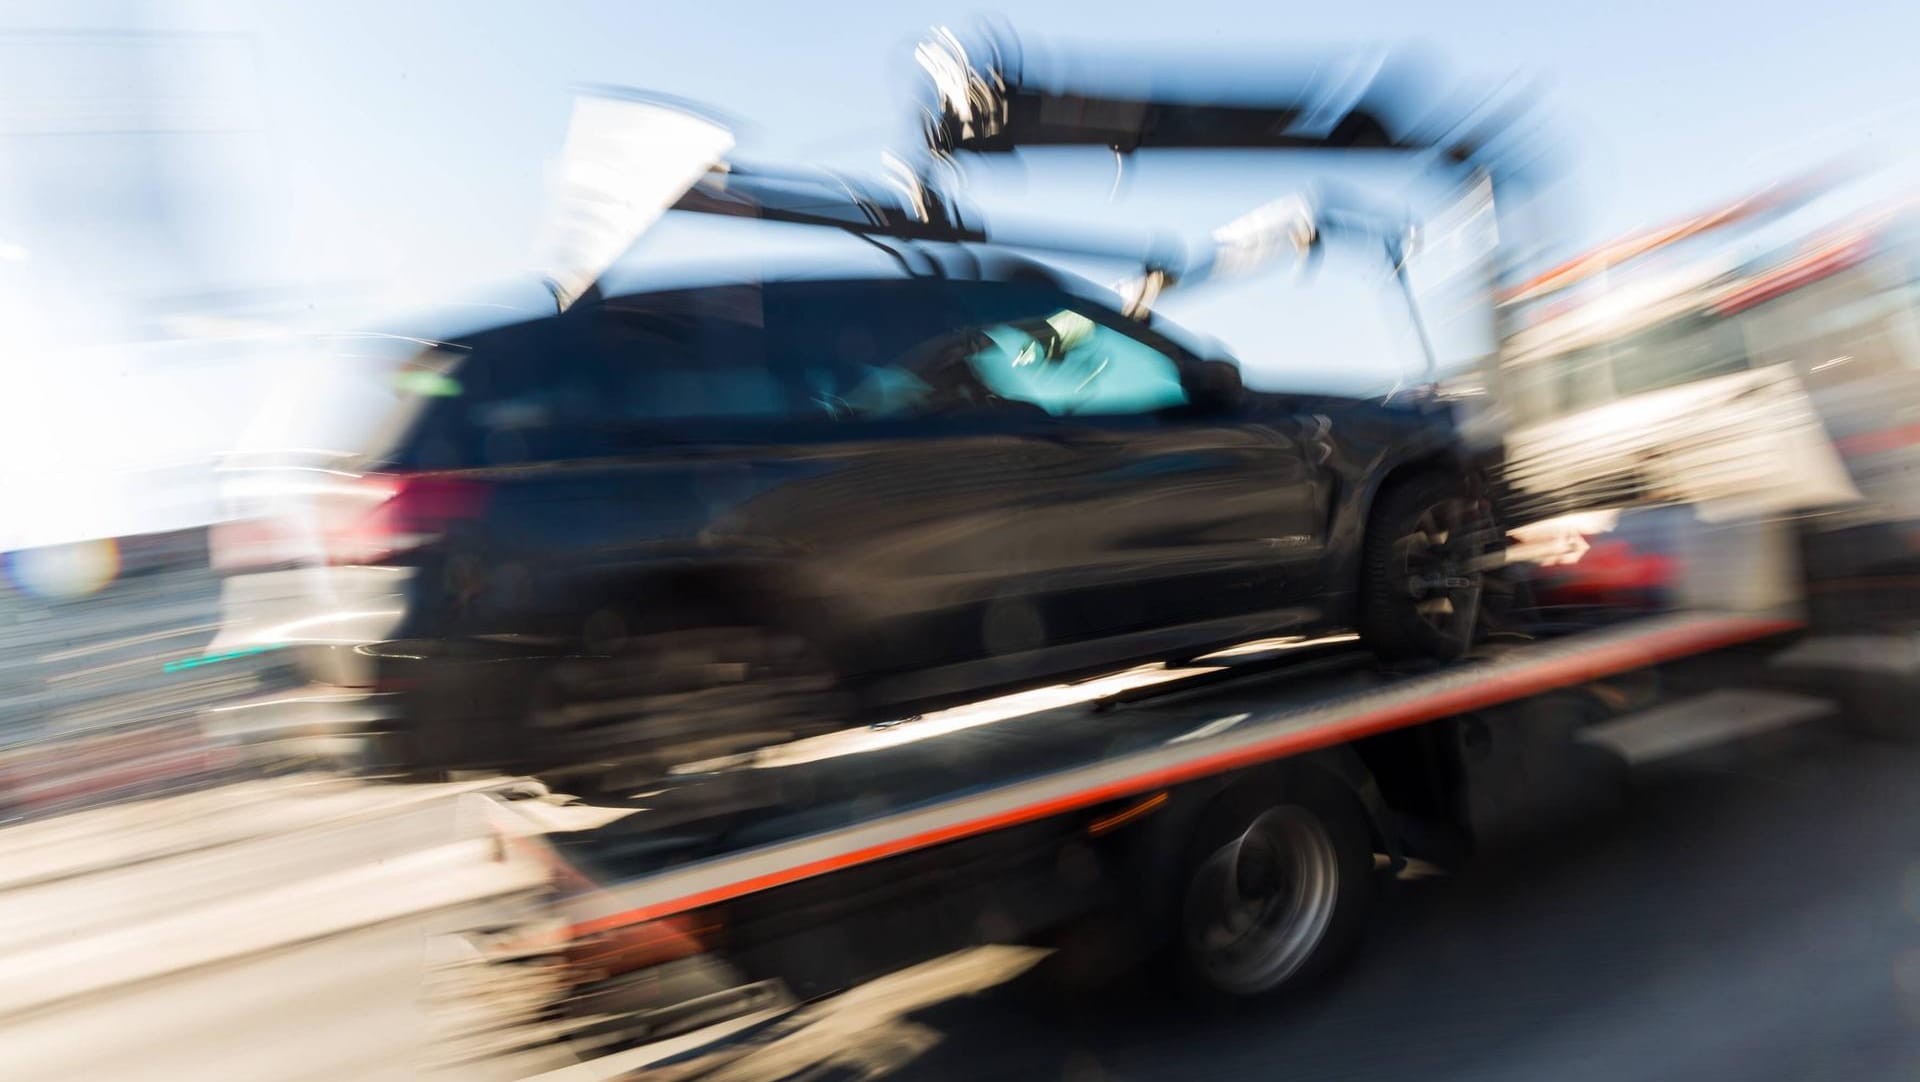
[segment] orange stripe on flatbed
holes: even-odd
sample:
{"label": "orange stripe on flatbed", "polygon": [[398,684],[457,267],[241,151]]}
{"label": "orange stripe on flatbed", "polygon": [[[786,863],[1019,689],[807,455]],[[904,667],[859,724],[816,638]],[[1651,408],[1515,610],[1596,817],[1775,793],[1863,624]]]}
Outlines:
{"label": "orange stripe on flatbed", "polygon": [[574,924],[570,934],[578,937],[659,918],[950,842],[1044,819],[1115,800],[1510,701],[1606,676],[1795,630],[1802,624],[1787,619],[1729,618],[1711,623],[1673,628],[1505,673],[1489,673],[1486,679],[1416,701],[1377,708],[1310,729],[1282,734],[1269,740],[1142,773],[995,814],[970,819],[681,896]]}

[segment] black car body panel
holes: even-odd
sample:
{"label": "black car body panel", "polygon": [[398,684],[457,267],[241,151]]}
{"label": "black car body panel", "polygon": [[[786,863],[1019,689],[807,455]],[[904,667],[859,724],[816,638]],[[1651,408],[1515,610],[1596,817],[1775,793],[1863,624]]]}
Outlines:
{"label": "black car body panel", "polygon": [[[449,765],[534,765],[538,737],[521,736],[529,677],[545,659],[598,654],[625,635],[694,626],[779,625],[815,643],[858,703],[853,722],[1277,633],[1351,624],[1358,554],[1371,498],[1394,471],[1441,460],[1458,469],[1453,427],[1444,407],[1416,397],[1389,403],[1249,391],[1170,332],[1122,317],[1038,265],[975,253],[940,266],[941,276],[759,281],[593,298],[561,314],[439,340],[399,370],[394,414],[360,453],[313,468],[412,486],[410,518],[381,526],[403,544],[297,555],[294,569],[240,568],[229,584],[227,626],[216,649],[291,646],[310,680],[381,696],[416,753]],[[266,575],[285,575],[286,589],[260,590]]]}

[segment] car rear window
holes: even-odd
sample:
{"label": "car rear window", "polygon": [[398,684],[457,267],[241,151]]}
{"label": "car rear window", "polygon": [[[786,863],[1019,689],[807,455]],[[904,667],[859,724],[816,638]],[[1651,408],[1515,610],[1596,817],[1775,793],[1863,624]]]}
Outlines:
{"label": "car rear window", "polygon": [[795,415],[794,395],[767,361],[766,337],[757,288],[739,287],[650,296],[645,303],[596,305],[561,316],[496,330],[472,340],[465,354],[430,391],[437,400],[422,412],[406,452],[415,464],[429,467],[490,465],[608,453],[639,434],[687,437],[724,425],[778,422]]}

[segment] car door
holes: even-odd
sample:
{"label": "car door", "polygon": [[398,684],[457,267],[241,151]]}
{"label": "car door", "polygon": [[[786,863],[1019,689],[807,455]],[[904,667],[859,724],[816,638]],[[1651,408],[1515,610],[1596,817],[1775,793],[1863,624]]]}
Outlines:
{"label": "car door", "polygon": [[1044,647],[1043,632],[1024,604],[1022,580],[1032,566],[1025,509],[1033,503],[1033,447],[1040,445],[1039,411],[993,400],[960,362],[978,336],[953,282],[902,278],[768,283],[766,288],[767,365],[778,374],[795,413],[772,454],[755,462],[749,493],[714,521],[714,536],[769,543],[794,560],[826,610],[845,665],[863,675],[914,674],[914,693],[943,694],[1022,675],[1013,669],[997,675],[964,668],[982,661],[1031,653]]}
{"label": "car door", "polygon": [[978,378],[1001,398],[1030,404],[1046,415],[1044,444],[1031,465],[1034,502],[1026,510],[1030,587],[1051,637],[1060,641],[1146,636],[1155,645],[1226,638],[1308,620],[1325,585],[1316,577],[1325,539],[1329,491],[1306,426],[1290,413],[1244,411],[1239,400],[1209,399],[1201,360],[1150,329],[1055,289],[1005,286],[999,304],[1019,309],[1022,316],[987,326],[991,344],[971,359]]}
{"label": "car door", "polygon": [[933,386],[912,375],[920,357],[967,330],[935,281],[879,279],[732,284],[616,297],[543,323],[540,338],[514,353],[491,347],[463,371],[471,384],[459,399],[474,459],[490,465],[491,507],[508,520],[497,535],[525,608],[509,625],[562,624],[652,582],[699,584],[645,592],[650,618],[724,604],[723,617],[796,624],[821,640],[851,677],[976,662],[987,649],[982,631],[1029,562],[1018,520],[1030,456],[1017,419],[966,386]]}

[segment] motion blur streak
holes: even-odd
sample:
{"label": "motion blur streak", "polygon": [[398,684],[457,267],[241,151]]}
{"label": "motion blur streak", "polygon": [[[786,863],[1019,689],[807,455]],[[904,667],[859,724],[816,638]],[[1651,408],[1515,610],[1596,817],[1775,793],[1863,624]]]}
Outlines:
{"label": "motion blur streak", "polygon": [[1522,17],[1509,5],[1021,4],[1016,25],[927,1],[717,5],[16,0],[0,13],[0,1070],[9,1079],[1207,1078],[1283,1062],[1299,1077],[1572,1078],[1913,1077],[1920,1067],[1920,357],[1920,103],[1911,74],[1920,11],[1851,3],[1730,20],[1702,5],[1577,5]]}

